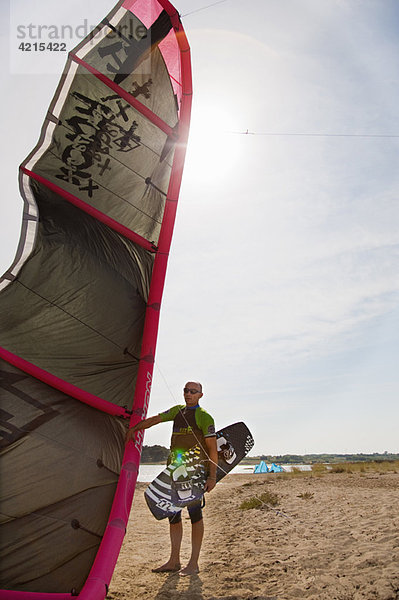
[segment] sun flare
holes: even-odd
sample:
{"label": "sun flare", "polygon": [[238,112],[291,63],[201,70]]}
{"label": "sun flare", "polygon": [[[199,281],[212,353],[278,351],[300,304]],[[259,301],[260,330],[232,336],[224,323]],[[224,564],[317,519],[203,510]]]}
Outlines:
{"label": "sun flare", "polygon": [[234,134],[234,114],[219,106],[199,105],[193,108],[188,146],[185,177],[194,183],[207,182],[213,185],[222,184],[224,180],[232,175],[239,160],[240,152],[239,136]]}

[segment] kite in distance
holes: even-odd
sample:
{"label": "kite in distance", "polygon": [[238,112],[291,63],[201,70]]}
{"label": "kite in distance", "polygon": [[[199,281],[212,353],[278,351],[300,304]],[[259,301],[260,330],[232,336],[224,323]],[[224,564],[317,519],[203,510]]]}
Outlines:
{"label": "kite in distance", "polygon": [[20,190],[25,201],[21,237],[14,263],[0,280],[1,506],[0,599],[64,600],[78,596],[82,600],[99,600],[105,597],[126,528],[138,472],[142,443],[142,433],[124,450],[124,437],[129,421],[132,425],[146,417],[150,393],[161,301],[184,162],[192,99],[190,50],[178,13],[168,0],[123,0],[70,54],[35,148],[20,167]]}

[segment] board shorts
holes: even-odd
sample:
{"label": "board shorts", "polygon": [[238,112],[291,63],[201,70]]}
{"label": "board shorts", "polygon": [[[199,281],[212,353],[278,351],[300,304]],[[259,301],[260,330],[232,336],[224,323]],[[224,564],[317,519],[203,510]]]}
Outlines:
{"label": "board shorts", "polygon": [[[205,499],[201,499],[187,506],[188,511],[191,522],[193,524],[200,521],[203,517],[202,512],[202,507],[206,504],[202,501]],[[182,511],[175,513],[172,517],[168,517],[170,524],[176,524],[181,522],[181,517]]]}

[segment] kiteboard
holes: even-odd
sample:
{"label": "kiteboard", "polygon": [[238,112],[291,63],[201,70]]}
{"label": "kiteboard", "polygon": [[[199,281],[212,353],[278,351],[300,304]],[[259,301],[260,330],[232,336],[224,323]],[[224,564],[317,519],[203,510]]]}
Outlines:
{"label": "kiteboard", "polygon": [[[207,474],[206,465],[201,458],[200,446],[196,445],[188,451],[179,453],[175,460],[168,465],[150,484],[147,488],[144,495],[148,506],[155,518],[159,520],[172,516],[185,507],[203,497]],[[217,483],[234,468],[248,453],[252,449],[254,442],[252,435],[246,425],[242,422],[238,422],[222,429],[216,433],[218,454],[218,463],[216,475]]]}

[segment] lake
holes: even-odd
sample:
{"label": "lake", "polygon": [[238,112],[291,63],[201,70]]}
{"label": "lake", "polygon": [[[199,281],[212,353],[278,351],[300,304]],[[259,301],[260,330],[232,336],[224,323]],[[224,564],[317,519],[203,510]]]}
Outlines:
{"label": "lake", "polygon": [[[165,468],[165,464],[160,464],[152,465],[144,464],[140,465],[138,477],[137,481],[144,482],[150,482]],[[254,469],[254,465],[243,465],[239,464],[230,472],[233,474],[251,474]],[[312,470],[310,465],[283,465],[282,466],[286,472],[291,471],[293,467],[297,468],[301,470]]]}

